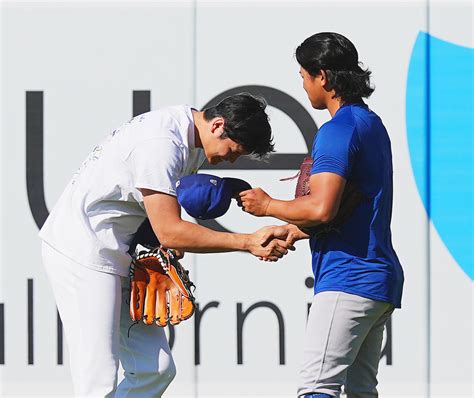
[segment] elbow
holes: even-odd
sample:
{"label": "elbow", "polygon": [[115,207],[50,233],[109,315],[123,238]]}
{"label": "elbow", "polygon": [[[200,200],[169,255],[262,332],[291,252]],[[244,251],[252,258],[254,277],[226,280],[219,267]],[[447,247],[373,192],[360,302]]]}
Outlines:
{"label": "elbow", "polygon": [[182,244],[179,238],[179,235],[168,232],[164,233],[159,236],[159,241],[162,246],[169,249],[175,249],[179,250],[183,249]]}
{"label": "elbow", "polygon": [[320,213],[320,219],[321,223],[326,223],[330,222],[334,220],[337,214],[337,209],[333,207],[329,207],[325,209],[323,209]]}
{"label": "elbow", "polygon": [[157,232],[157,234],[158,240],[163,247],[171,249],[181,249],[179,236],[180,236],[179,232],[175,231],[175,229],[167,228],[165,228]]}
{"label": "elbow", "polygon": [[315,221],[319,221],[321,223],[327,223],[333,220],[334,218],[334,217],[331,213],[327,212],[324,212],[319,215],[317,220],[313,220]]}
{"label": "elbow", "polygon": [[173,240],[175,239],[169,238],[171,237],[167,234],[160,234],[158,238],[159,241],[162,246],[166,248],[174,248],[173,245]]}
{"label": "elbow", "polygon": [[338,213],[331,208],[327,207],[321,207],[319,208],[315,208],[312,213],[310,217],[310,222],[312,226],[320,224],[327,223],[333,220],[337,214]]}

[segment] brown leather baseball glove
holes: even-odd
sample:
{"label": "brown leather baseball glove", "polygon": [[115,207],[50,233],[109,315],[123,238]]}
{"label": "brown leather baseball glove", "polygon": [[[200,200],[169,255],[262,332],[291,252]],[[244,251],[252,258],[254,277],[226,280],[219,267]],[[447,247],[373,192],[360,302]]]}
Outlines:
{"label": "brown leather baseball glove", "polygon": [[[366,195],[360,191],[356,185],[352,181],[347,180],[346,184],[340,204],[337,215],[332,221],[310,228],[307,232],[315,233],[319,236],[323,236],[332,231],[338,232],[340,228],[352,215],[358,206],[367,199]],[[300,166],[300,170],[297,176],[298,178],[296,186],[295,195],[296,198],[302,196],[308,195],[310,192],[310,179],[313,160],[310,156],[306,156]]]}
{"label": "brown leather baseball glove", "polygon": [[189,279],[188,273],[177,260],[173,251],[160,246],[152,248],[138,244],[132,257],[130,272],[130,316],[133,321],[142,321],[149,325],[154,323],[163,327],[169,323],[176,325],[192,316],[195,309],[195,299],[191,290],[195,286]]}

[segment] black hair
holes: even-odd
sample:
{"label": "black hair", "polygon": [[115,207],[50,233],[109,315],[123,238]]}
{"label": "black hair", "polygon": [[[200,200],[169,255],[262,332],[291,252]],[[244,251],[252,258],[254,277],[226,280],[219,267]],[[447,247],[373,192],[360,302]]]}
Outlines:
{"label": "black hair", "polygon": [[362,98],[366,98],[370,96],[375,89],[370,84],[370,78],[371,72],[367,69],[363,69],[358,59],[358,53],[352,42],[341,34],[330,32],[321,32],[313,35],[307,38],[296,50],[296,58],[301,67],[305,69],[310,75],[314,77],[320,74],[321,69],[325,71],[328,83],[326,87],[329,90],[334,89],[336,98],[340,98],[345,102],[351,103],[356,102],[362,102]]}
{"label": "black hair", "polygon": [[261,97],[254,96],[248,93],[240,93],[225,98],[216,105],[208,108],[204,110],[204,118],[208,121],[216,117],[222,117],[224,120],[224,134],[220,137],[228,138],[242,145],[249,154],[257,155],[255,157],[262,158],[274,151],[273,138],[268,116],[265,111],[267,104],[265,100]]}

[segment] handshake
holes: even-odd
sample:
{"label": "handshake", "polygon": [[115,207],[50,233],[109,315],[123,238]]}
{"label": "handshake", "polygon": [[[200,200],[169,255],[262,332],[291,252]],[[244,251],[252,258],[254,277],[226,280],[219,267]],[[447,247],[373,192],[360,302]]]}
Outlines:
{"label": "handshake", "polygon": [[249,252],[263,261],[269,261],[274,262],[281,258],[289,252],[287,251],[294,251],[295,249],[293,245],[296,241],[310,237],[304,232],[294,225],[290,224],[280,226],[266,226],[253,233],[248,235],[247,247],[246,248]]}

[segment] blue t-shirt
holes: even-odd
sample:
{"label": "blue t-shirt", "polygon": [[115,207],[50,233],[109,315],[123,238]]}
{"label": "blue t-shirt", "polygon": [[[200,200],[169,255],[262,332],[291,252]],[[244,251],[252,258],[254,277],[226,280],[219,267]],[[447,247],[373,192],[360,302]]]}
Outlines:
{"label": "blue t-shirt", "polygon": [[313,163],[311,174],[326,172],[335,173],[356,184],[369,200],[362,203],[338,231],[329,232],[325,237],[311,235],[312,266],[315,279],[315,293],[326,291],[341,291],[379,301],[388,302],[399,308],[401,304],[401,300],[404,277],[402,268],[392,245],[390,228],[392,208],[392,161],[390,140],[381,119],[364,104],[349,104],[340,108],[331,120],[322,126],[315,137],[312,151]]}

